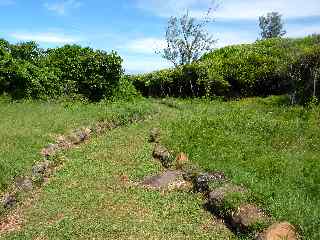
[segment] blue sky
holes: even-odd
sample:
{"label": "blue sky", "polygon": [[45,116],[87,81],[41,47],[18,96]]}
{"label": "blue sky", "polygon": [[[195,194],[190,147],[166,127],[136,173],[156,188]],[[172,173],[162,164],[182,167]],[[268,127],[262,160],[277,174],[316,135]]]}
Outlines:
{"label": "blue sky", "polygon": [[[197,18],[204,14],[212,0],[83,0],[0,0],[0,38],[4,38],[12,42],[33,40],[39,43],[41,47],[52,47],[74,43],[108,51],[115,50],[123,57],[125,70],[130,73],[151,71],[169,66],[167,62],[153,52],[164,45],[164,35],[168,18],[173,15],[178,16],[189,10],[191,15]],[[209,25],[209,30],[218,41],[216,47],[221,47],[225,45],[254,42],[259,36],[258,17],[270,11],[278,11],[283,15],[288,37],[300,37],[314,33],[320,33],[320,0],[271,0],[267,1],[261,0],[220,0],[218,9],[212,15],[216,21]]]}

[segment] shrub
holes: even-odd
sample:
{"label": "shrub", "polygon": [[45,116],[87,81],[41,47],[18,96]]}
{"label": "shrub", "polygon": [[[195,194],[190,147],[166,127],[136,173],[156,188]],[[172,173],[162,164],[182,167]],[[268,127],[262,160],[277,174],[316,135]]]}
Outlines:
{"label": "shrub", "polygon": [[121,65],[122,60],[115,51],[109,54],[103,51],[95,51],[90,48],[85,48],[75,45],[67,45],[60,48],[46,50],[40,49],[35,42],[28,42],[12,45],[6,41],[0,38],[0,94],[6,93],[16,99],[26,98],[45,99],[61,97],[68,98],[86,98],[92,101],[98,101],[104,98],[111,98],[115,93],[114,89],[119,89],[120,79],[123,73]]}
{"label": "shrub", "polygon": [[319,99],[320,95],[320,88],[319,84],[320,76],[320,45],[315,45],[315,46],[307,48],[304,51],[289,68],[294,86],[293,92],[294,100],[298,102],[303,104]]}
{"label": "shrub", "polygon": [[103,51],[95,51],[90,48],[83,48],[77,45],[67,45],[63,47],[54,49],[47,50],[47,64],[55,69],[57,74],[59,77],[64,88],[65,94],[70,92],[82,94],[92,101],[98,101],[104,98],[110,98],[112,94],[112,89],[117,87],[123,72],[121,64],[122,60],[115,51],[109,54]]}
{"label": "shrub", "polygon": [[[295,84],[291,76],[291,70],[288,71],[288,66],[291,66],[301,54],[306,49],[319,44],[320,40],[319,35],[314,35],[300,39],[285,39],[275,38],[258,41],[252,44],[237,45],[225,47],[204,55],[201,60],[192,64],[182,66],[175,69],[166,69],[146,74],[132,76],[134,84],[141,93],[146,96],[164,97],[168,96],[177,97],[200,97],[205,96],[210,97],[214,96],[239,97],[280,95],[292,92]],[[308,64],[307,68],[312,65]]]}
{"label": "shrub", "polygon": [[122,100],[126,101],[130,101],[135,99],[141,97],[141,94],[137,91],[132,82],[130,76],[124,75],[126,76],[121,77],[119,84],[116,88],[113,89],[112,100],[115,101]]}

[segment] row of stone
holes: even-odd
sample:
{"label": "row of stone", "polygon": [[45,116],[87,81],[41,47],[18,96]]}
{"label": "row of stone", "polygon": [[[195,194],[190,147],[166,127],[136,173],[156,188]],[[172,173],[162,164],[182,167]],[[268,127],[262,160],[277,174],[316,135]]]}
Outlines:
{"label": "row of stone", "polygon": [[[36,187],[41,186],[45,179],[49,178],[57,167],[61,164],[61,158],[58,162],[54,158],[58,152],[72,148],[83,143],[89,139],[93,134],[97,135],[101,135],[107,131],[111,130],[123,125],[125,123],[117,119],[112,121],[102,121],[97,123],[92,127],[82,128],[78,130],[74,131],[69,134],[57,137],[56,142],[49,144],[41,150],[41,154],[44,160],[38,163],[33,166],[30,173],[26,176],[22,177],[18,177],[14,180],[14,184],[10,186],[6,193],[2,197],[0,209],[1,214],[1,207],[5,210],[11,209],[17,204],[20,194],[32,191]],[[136,122],[143,119],[139,116],[133,116],[128,119],[127,123],[131,123]]]}
{"label": "row of stone", "polygon": [[45,160],[34,165],[31,170],[29,176],[20,177],[16,177],[13,185],[9,189],[7,193],[3,196],[2,201],[2,205],[4,209],[8,209],[13,208],[16,204],[18,200],[19,194],[31,191],[37,186],[41,185],[42,182],[51,175],[58,163],[51,158],[59,151],[71,148],[76,145],[78,145],[89,139],[91,133],[91,129],[87,128],[83,128],[65,136],[59,136],[54,144],[49,144],[41,150],[41,154]]}
{"label": "row of stone", "polygon": [[[232,184],[223,172],[204,173],[199,169],[191,164],[186,154],[181,153],[174,157],[167,148],[160,144],[160,130],[156,128],[151,130],[150,141],[155,144],[153,152],[153,157],[161,162],[166,169],[175,168],[175,170],[168,170],[162,174],[147,178],[142,183],[143,186],[155,188],[164,188],[172,186],[188,186],[187,182],[192,184],[190,184],[195,192],[201,192],[206,199],[205,208],[224,220],[236,233],[248,235],[258,240],[297,240],[299,237],[294,226],[287,222],[277,222],[263,210],[254,203],[253,193],[243,187]],[[180,181],[186,181],[183,183]]]}

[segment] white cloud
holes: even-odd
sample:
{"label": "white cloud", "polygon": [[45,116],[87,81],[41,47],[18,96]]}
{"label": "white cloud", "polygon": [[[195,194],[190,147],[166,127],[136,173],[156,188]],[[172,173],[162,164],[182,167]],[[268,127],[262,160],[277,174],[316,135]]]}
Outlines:
{"label": "white cloud", "polygon": [[320,24],[316,25],[315,24],[309,25],[308,25],[291,24],[286,27],[287,33],[286,37],[294,37],[292,38],[299,37],[304,37],[315,33],[320,34]]}
{"label": "white cloud", "polygon": [[0,0],[0,6],[7,6],[15,4],[15,1],[13,0]]}
{"label": "white cloud", "polygon": [[81,41],[81,39],[76,37],[68,36],[62,34],[50,33],[11,33],[10,36],[20,41],[35,41],[41,43],[60,44],[66,44],[75,43]]}
{"label": "white cloud", "polygon": [[171,66],[167,61],[163,59],[159,56],[149,57],[143,57],[139,56],[141,57],[124,57],[124,67],[126,71],[126,73],[132,73],[130,74],[137,73],[144,73],[158,70],[170,67]]}
{"label": "white cloud", "polygon": [[230,32],[224,31],[226,32],[218,32],[215,36],[218,40],[216,46],[214,47],[219,48],[224,47],[229,45],[242,44],[251,43],[255,41],[256,39],[256,38],[253,34],[245,32],[237,31]]}
{"label": "white cloud", "polygon": [[[307,0],[303,1],[297,0],[271,0],[267,1],[257,0],[219,0],[219,6],[217,11],[213,12],[213,17],[220,19],[256,19],[267,12],[276,11],[280,12],[285,18],[291,18],[313,16],[320,16],[320,7],[319,0]],[[170,0],[166,1],[160,0],[137,0],[137,7],[144,10],[152,12],[152,13],[162,17],[168,17],[183,14],[188,8],[192,15],[196,17],[204,15],[208,7],[212,1],[210,0]]]}
{"label": "white cloud", "polygon": [[156,51],[159,50],[163,49],[166,45],[166,41],[162,39],[154,38],[141,38],[129,42],[122,47],[121,48],[133,53],[150,54],[155,54]]}
{"label": "white cloud", "polygon": [[83,5],[82,4],[82,3],[76,0],[67,0],[63,1],[51,3],[46,2],[44,5],[49,11],[52,11],[60,15],[65,15],[69,11],[72,9],[78,8]]}

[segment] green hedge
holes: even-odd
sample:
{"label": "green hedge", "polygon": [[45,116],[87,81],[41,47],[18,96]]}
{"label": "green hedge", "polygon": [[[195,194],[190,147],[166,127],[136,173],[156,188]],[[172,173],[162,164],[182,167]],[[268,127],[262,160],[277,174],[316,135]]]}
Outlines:
{"label": "green hedge", "polygon": [[305,49],[299,56],[292,64],[289,69],[293,83],[294,89],[293,93],[295,98],[294,101],[301,103],[305,103],[314,101],[318,101],[320,98],[320,44],[313,46]]}
{"label": "green hedge", "polygon": [[81,96],[93,101],[98,101],[105,98],[113,99],[114,89],[119,88],[120,80],[123,74],[122,63],[121,57],[115,52],[107,53],[103,51],[96,51],[90,48],[84,48],[77,45],[68,45],[58,48],[46,50],[41,49],[33,42],[22,43],[13,45],[4,40],[0,40],[0,94],[5,93],[16,99],[26,98],[39,99],[57,98],[63,96],[69,97],[76,96]]}
{"label": "green hedge", "polygon": [[[193,97],[210,96],[240,97],[276,95],[296,92],[298,85],[293,78],[291,69],[297,60],[301,58],[302,53],[311,48],[310,52],[315,51],[314,46],[318,46],[320,42],[319,34],[301,39],[282,39],[278,38],[259,41],[252,44],[235,45],[222,48],[214,51],[203,56],[201,60],[190,65],[184,66],[177,69],[167,69],[146,74],[131,76],[133,83],[144,95],[160,97],[167,96]],[[313,55],[317,55],[316,51]]]}

